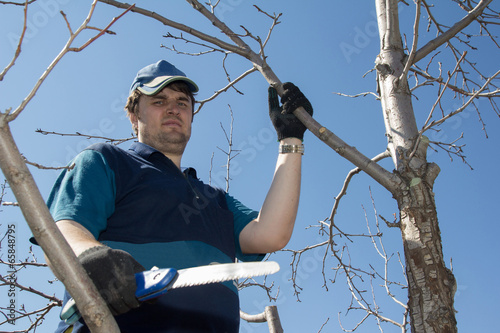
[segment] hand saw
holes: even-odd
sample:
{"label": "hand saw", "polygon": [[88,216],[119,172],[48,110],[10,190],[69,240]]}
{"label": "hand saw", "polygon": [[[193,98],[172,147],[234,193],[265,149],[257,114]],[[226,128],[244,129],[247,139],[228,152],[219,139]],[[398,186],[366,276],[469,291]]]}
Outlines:
{"label": "hand saw", "polygon": [[[261,262],[237,263],[208,265],[178,270],[171,268],[159,269],[155,267],[153,269],[135,274],[136,283],[137,287],[135,295],[139,301],[146,301],[161,296],[171,289],[214,283],[238,279],[271,274],[279,271],[279,267],[278,263],[271,261]],[[71,325],[80,319],[81,316],[77,308],[76,303],[72,297],[62,309],[60,317],[66,324]]]}

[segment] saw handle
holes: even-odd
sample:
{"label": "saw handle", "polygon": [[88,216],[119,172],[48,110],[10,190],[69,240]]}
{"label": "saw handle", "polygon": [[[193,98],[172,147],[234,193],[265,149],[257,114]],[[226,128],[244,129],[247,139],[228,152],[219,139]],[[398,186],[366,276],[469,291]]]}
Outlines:
{"label": "saw handle", "polygon": [[146,301],[160,296],[167,292],[170,287],[175,281],[178,275],[177,269],[171,268],[167,268],[165,269],[154,269],[147,271],[140,272],[135,274],[136,283],[137,287],[135,295],[139,301]]}
{"label": "saw handle", "polygon": [[[137,288],[135,294],[136,298],[140,301],[145,301],[153,299],[163,295],[168,291],[170,287],[175,281],[178,275],[177,270],[173,268],[159,269],[154,266],[151,270],[140,272],[135,274]],[[73,298],[71,298],[63,307],[60,315],[60,319],[70,326],[80,319],[81,315]]]}

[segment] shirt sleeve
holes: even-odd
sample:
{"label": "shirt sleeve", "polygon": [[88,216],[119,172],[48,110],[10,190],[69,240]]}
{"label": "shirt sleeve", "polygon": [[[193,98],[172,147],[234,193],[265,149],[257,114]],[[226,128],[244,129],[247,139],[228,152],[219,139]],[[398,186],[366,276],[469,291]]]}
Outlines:
{"label": "shirt sleeve", "polygon": [[116,194],[116,190],[114,173],[108,165],[103,155],[99,152],[92,150],[83,150],[70,164],[70,168],[63,171],[54,185],[47,201],[49,209],[55,221],[67,219],[76,221],[90,231],[97,240],[100,233],[107,228],[107,219],[114,211],[114,203]]}
{"label": "shirt sleeve", "polygon": [[245,227],[249,223],[258,217],[259,212],[253,210],[247,207],[239,201],[233,197],[226,193],[226,202],[230,211],[233,213],[234,221],[234,233],[236,249],[236,256],[239,260],[244,261],[259,261],[264,260],[265,254],[243,254],[241,248],[239,241],[239,236],[241,232]]}

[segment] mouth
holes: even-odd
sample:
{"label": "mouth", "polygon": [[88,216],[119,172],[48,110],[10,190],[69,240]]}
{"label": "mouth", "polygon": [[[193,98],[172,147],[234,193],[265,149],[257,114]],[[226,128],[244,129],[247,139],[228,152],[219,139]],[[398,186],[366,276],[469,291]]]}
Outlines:
{"label": "mouth", "polygon": [[162,126],[171,127],[181,127],[181,122],[175,119],[169,119],[162,122]]}

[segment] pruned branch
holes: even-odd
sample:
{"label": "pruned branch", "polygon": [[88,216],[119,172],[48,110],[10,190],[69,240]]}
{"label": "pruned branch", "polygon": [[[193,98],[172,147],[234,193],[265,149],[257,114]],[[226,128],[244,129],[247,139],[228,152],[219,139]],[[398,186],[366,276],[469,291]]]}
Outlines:
{"label": "pruned branch", "polygon": [[240,310],[240,317],[248,322],[254,322],[258,323],[267,321],[270,333],[283,333],[283,328],[282,328],[280,320],[276,306],[266,306],[265,311],[262,313],[255,315],[250,315]]}

